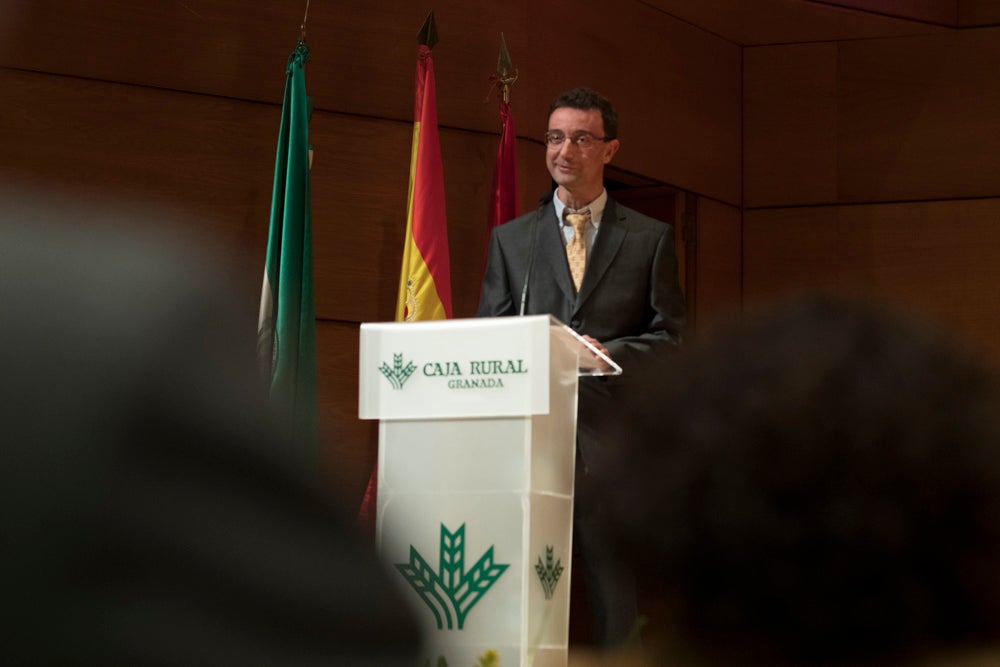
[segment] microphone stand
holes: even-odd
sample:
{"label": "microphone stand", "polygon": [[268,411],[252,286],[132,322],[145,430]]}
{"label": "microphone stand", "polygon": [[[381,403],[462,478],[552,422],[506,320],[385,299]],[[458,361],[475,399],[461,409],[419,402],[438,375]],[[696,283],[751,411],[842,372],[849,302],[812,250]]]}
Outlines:
{"label": "microphone stand", "polygon": [[536,212],[529,251],[528,265],[526,271],[520,301],[519,316],[525,316],[528,291],[528,286],[535,257],[539,231],[542,222],[543,212],[545,208],[552,200],[553,192],[549,191],[541,196],[539,200],[539,205]]}

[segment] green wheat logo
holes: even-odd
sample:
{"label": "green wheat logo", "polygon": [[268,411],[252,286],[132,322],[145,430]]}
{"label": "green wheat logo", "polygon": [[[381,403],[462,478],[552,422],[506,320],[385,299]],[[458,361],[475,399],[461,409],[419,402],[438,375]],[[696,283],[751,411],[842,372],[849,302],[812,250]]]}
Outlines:
{"label": "green wheat logo", "polygon": [[561,559],[553,562],[554,558],[553,554],[554,548],[551,546],[546,546],[546,553],[544,565],[541,557],[538,558],[535,569],[542,586],[546,600],[551,600],[553,596],[560,577],[564,569],[561,563]]}
{"label": "green wheat logo", "polygon": [[393,354],[393,366],[391,367],[384,361],[378,369],[390,382],[393,388],[398,390],[402,388],[405,383],[417,367],[413,362],[408,362],[404,367],[402,354]]}
{"label": "green wheat logo", "polygon": [[509,566],[509,564],[495,564],[492,545],[469,570],[465,572],[465,523],[453,534],[441,523],[439,567],[437,573],[411,544],[409,563],[394,565],[434,614],[438,629],[453,629],[456,622],[458,630],[462,630],[468,613],[487,592]]}

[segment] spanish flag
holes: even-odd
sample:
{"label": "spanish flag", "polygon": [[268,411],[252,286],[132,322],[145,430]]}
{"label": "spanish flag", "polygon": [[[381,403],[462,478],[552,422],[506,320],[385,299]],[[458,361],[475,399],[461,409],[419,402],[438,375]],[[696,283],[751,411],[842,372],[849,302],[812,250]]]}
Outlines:
{"label": "spanish flag", "polygon": [[415,321],[452,318],[449,251],[448,246],[443,173],[437,123],[435,82],[431,46],[420,43],[416,73],[415,116],[410,167],[406,232],[395,320],[400,321]]}

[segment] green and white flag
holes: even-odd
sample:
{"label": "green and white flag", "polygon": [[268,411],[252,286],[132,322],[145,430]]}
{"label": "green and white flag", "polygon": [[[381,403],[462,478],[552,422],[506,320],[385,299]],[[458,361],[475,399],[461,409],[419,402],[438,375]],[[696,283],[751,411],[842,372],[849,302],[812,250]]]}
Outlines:
{"label": "green and white flag", "polygon": [[311,238],[311,214],[309,177],[310,157],[308,130],[311,103],[305,91],[304,65],[309,55],[307,46],[301,41],[289,58],[277,147],[268,244],[263,282],[258,330],[258,357],[263,375],[268,384],[271,404],[283,422],[290,444],[315,450],[318,445],[315,338],[315,314]]}

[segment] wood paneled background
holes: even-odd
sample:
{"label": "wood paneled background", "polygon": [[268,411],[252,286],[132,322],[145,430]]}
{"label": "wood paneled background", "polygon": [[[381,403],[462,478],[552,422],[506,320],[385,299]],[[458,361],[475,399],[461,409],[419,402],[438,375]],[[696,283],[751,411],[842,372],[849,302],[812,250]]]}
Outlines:
{"label": "wood paneled background", "polygon": [[[443,0],[431,5],[404,0],[313,1],[309,13],[306,82],[316,108],[311,122],[313,215],[323,453],[334,487],[347,503],[357,504],[375,457],[375,426],[356,419],[358,323],[392,319],[404,231],[417,31],[433,7],[441,39],[434,49],[456,316],[474,314],[486,242],[486,211],[500,124],[490,82],[503,32],[520,77],[513,90],[522,209],[529,210],[549,183],[540,140],[552,95],[574,85],[592,85],[614,100],[621,115],[621,147],[613,175],[623,200],[670,218],[680,230],[685,281],[698,329],[720,312],[794,289],[824,287],[866,294],[931,315],[1000,361],[1000,26],[993,0],[928,0],[881,3],[877,11],[858,11],[859,2],[622,0],[612,9],[597,0],[485,3]],[[249,343],[253,345],[285,64],[297,38],[305,2],[212,0],[136,1],[0,0],[0,179],[26,197],[47,197],[58,190],[106,211],[130,201],[162,215],[132,218],[136,226],[173,219],[172,231],[191,244],[213,243],[244,299]]]}
{"label": "wood paneled background", "polygon": [[1000,360],[1000,28],[995,26],[885,39],[753,47],[744,49],[744,227],[742,292],[745,299],[770,298],[793,287],[839,289],[880,299],[929,316],[957,333],[995,362]]}

